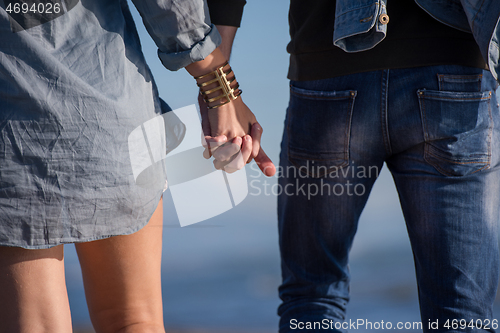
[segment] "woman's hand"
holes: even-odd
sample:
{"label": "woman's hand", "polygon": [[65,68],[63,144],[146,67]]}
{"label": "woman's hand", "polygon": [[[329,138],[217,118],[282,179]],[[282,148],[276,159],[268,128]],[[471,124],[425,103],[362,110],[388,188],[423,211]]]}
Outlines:
{"label": "woman's hand", "polygon": [[[226,170],[228,172],[233,172],[242,168],[248,162],[255,159],[259,167],[265,175],[270,176],[274,175],[275,171],[275,166],[260,146],[260,140],[262,133],[262,128],[257,122],[256,118],[240,97],[238,97],[228,103],[209,110],[202,98],[199,98],[202,118],[202,125],[208,147],[208,154],[204,154],[207,158],[213,155],[215,159],[214,164],[217,168]],[[222,66],[226,61],[220,50],[216,49],[213,53],[203,60],[192,64],[186,67],[189,73],[195,77],[203,76]],[[213,89],[211,85],[206,89]]]}
{"label": "woman's hand", "polygon": [[210,127],[210,133],[212,137],[215,137],[223,135],[230,141],[236,137],[242,137],[248,134],[251,134],[251,128],[253,124],[257,122],[256,118],[249,108],[246,106],[241,97],[215,109],[208,110],[207,115]]}

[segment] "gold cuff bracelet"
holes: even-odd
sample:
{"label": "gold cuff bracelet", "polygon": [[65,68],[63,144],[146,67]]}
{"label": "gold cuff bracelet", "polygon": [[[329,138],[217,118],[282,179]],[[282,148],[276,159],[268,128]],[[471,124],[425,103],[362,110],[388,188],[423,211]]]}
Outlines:
{"label": "gold cuff bracelet", "polygon": [[[196,83],[200,89],[200,93],[207,104],[209,109],[214,109],[226,104],[234,100],[241,95],[242,91],[239,86],[234,75],[230,80],[228,77],[233,72],[230,66],[226,72],[224,69],[228,64],[227,60],[225,64],[219,67],[214,71],[194,78],[198,80],[214,75],[214,78],[208,81],[201,83]],[[210,85],[217,83],[217,87],[210,89],[206,87]],[[213,98],[208,96],[212,94],[219,92],[221,93]],[[215,105],[211,105],[209,104],[215,102],[218,101],[219,103]],[[236,82],[236,86],[231,87],[232,82]]]}

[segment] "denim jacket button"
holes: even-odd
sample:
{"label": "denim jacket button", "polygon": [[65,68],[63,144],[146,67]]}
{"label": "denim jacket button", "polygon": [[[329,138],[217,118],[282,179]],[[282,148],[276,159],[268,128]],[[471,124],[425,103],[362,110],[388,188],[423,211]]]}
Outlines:
{"label": "denim jacket button", "polygon": [[379,17],[379,22],[384,25],[388,23],[389,21],[389,16],[386,14],[381,14]]}

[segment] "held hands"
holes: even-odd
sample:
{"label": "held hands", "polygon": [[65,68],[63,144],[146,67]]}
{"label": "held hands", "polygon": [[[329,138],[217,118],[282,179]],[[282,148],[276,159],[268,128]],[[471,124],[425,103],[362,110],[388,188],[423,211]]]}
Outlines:
{"label": "held hands", "polygon": [[209,109],[200,94],[199,101],[202,118],[202,125],[207,145],[204,155],[207,158],[214,157],[214,166],[218,169],[222,169],[230,173],[234,172],[242,168],[254,158],[259,167],[266,176],[273,176],[276,170],[274,165],[260,146],[261,137],[263,132],[262,128],[256,120],[255,116],[243,102],[240,97],[227,104],[214,109]]}
{"label": "held hands", "polygon": [[185,68],[196,80],[210,105],[206,104],[200,94],[199,100],[204,132],[208,147],[208,151],[204,154],[207,159],[211,154],[215,157],[214,164],[216,168],[231,172],[241,169],[248,162],[254,159],[266,177],[274,175],[276,170],[273,163],[261,148],[260,143],[262,128],[257,122],[255,116],[239,97],[240,91],[234,76],[221,50],[217,48],[203,60],[191,64]]}

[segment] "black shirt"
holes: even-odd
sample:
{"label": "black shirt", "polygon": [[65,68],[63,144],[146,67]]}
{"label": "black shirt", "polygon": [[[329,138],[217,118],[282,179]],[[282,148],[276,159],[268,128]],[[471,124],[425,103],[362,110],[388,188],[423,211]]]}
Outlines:
{"label": "black shirt", "polygon": [[222,25],[240,27],[241,20],[243,12],[244,5],[246,4],[246,0],[206,0],[209,8],[209,12],[211,19],[211,23],[218,25]]}

